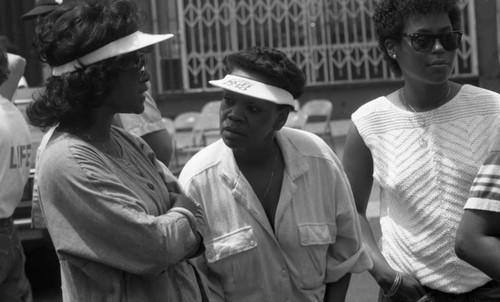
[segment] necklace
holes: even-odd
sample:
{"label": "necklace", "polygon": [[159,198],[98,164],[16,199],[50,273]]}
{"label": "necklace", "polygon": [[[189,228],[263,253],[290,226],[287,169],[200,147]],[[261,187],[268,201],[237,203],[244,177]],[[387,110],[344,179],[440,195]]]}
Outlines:
{"label": "necklace", "polygon": [[[415,119],[417,122],[419,127],[423,128],[423,132],[420,135],[419,143],[423,147],[427,147],[428,143],[427,135],[426,134],[430,125],[433,120],[437,110],[433,110],[431,117],[428,119],[429,123],[428,124],[425,117],[421,116],[417,118],[416,116],[412,119],[412,123]],[[402,104],[410,111],[416,114],[419,113],[407,100],[405,96],[405,91],[404,87],[399,90],[399,98]],[[435,107],[429,110],[435,109],[441,106],[447,100],[449,96],[451,91],[451,87],[448,82],[448,89],[445,97],[440,100]]]}
{"label": "necklace", "polygon": [[[404,87],[399,90],[399,94],[401,102],[406,108],[415,113],[419,112],[408,102],[406,97],[405,94],[405,89]],[[448,83],[446,95],[437,103],[435,107],[430,109],[431,110],[437,108],[447,100],[450,94],[451,90],[451,85]]]}
{"label": "necklace", "polygon": [[277,148],[275,148],[274,153],[274,157],[272,166],[270,179],[269,181],[266,189],[263,196],[262,195],[262,200],[266,200],[265,199],[271,187],[273,181],[274,175],[275,166],[277,158],[277,154],[278,154]]}

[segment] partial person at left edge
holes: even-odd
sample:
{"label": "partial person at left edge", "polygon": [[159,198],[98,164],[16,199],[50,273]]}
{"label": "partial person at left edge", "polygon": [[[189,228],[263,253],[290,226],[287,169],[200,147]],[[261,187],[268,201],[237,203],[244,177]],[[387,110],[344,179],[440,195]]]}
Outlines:
{"label": "partial person at left edge", "polygon": [[[15,209],[21,200],[25,186],[29,177],[31,153],[31,142],[29,128],[22,114],[4,94],[11,90],[3,84],[18,83],[19,79],[14,72],[9,75],[8,60],[6,52],[0,46],[0,94],[0,301],[32,301],[31,287],[24,271],[25,259],[24,253],[12,216]],[[24,71],[24,66],[20,74]]]}
{"label": "partial person at left edge", "polygon": [[15,48],[10,41],[7,36],[0,36],[0,46],[6,54],[7,58],[9,75],[6,81],[0,85],[0,94],[11,102],[18,87],[23,86],[27,86],[27,83],[23,75],[26,65],[26,60],[15,51],[14,52]]}
{"label": "partial person at left edge", "polygon": [[188,260],[203,251],[202,238],[197,230],[204,224],[204,216],[200,206],[183,194],[177,181],[168,168],[157,159],[149,146],[140,138],[112,125],[114,114],[119,113],[141,113],[144,109],[145,94],[150,76],[144,63],[150,46],[173,37],[171,34],[158,35],[141,33],[137,7],[132,0],[87,0],[65,2],[47,15],[37,31],[35,46],[40,59],[52,67],[52,74],[43,93],[28,107],[27,116],[32,124],[39,127],[56,127],[40,159],[38,175],[40,200],[49,233],[60,261],[63,301],[207,301],[203,278]]}

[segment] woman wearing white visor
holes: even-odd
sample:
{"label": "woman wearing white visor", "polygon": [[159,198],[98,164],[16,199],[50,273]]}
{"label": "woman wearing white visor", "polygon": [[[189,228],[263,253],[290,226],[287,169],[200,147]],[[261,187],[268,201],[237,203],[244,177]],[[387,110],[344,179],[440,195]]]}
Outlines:
{"label": "woman wearing white visor", "polygon": [[344,301],[350,273],[366,271],[372,264],[361,243],[361,234],[351,191],[339,160],[322,139],[310,133],[283,127],[296,98],[302,94],[305,83],[304,73],[283,53],[272,49],[257,47],[231,54],[225,58],[226,78],[209,82],[213,85],[223,88],[223,98],[220,110],[221,139],[199,152],[186,164],[179,178],[187,194],[205,208],[208,226],[202,230],[206,248],[204,255],[196,259],[200,269],[206,272],[213,283],[212,290],[228,301]]}
{"label": "woman wearing white visor", "polygon": [[202,282],[203,278],[187,260],[201,251],[202,243],[198,230],[204,218],[200,206],[181,193],[176,180],[164,165],[155,159],[154,153],[143,140],[111,126],[115,113],[142,113],[149,74],[145,69],[145,47],[167,39],[173,35],[151,35],[140,32],[136,5],[130,0],[88,0],[84,1],[66,1],[47,16],[43,25],[37,30],[36,45],[39,57],[53,67],[53,76],[49,79],[45,92],[27,109],[31,124],[42,127],[57,126],[41,157],[39,172],[39,186],[42,208],[61,266],[63,301],[207,301]]}

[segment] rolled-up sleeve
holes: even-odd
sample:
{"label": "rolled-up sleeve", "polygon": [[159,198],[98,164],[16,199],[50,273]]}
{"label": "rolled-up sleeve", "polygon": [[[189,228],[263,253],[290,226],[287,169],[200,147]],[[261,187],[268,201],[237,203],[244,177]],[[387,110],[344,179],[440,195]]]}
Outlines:
{"label": "rolled-up sleeve", "polygon": [[335,243],[331,245],[328,251],[327,267],[325,283],[335,282],[348,273],[360,273],[372,268],[373,264],[362,242],[362,235],[353,197],[351,189],[346,176],[342,170],[341,170],[336,178],[333,189],[335,195],[336,217],[337,234]]}

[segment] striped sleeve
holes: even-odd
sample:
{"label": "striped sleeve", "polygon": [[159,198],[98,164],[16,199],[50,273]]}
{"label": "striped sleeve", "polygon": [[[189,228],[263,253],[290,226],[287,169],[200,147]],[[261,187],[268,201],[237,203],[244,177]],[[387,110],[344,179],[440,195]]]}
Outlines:
{"label": "striped sleeve", "polygon": [[496,212],[500,212],[500,152],[491,152],[481,167],[475,179],[471,188],[469,197],[465,205],[465,209],[472,209]]}

